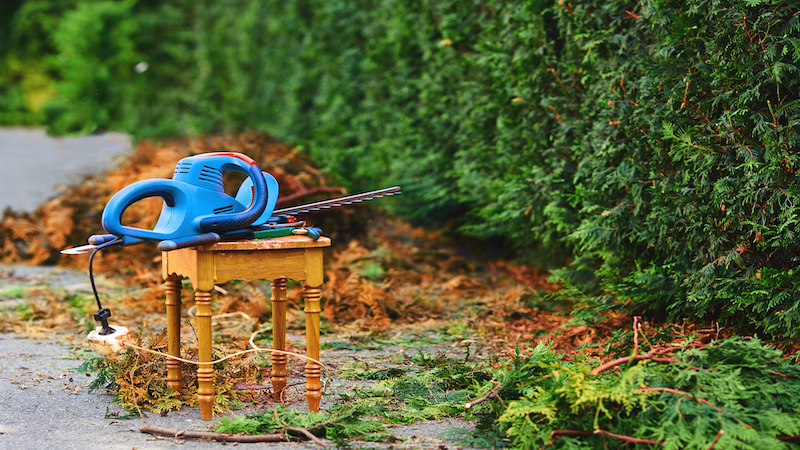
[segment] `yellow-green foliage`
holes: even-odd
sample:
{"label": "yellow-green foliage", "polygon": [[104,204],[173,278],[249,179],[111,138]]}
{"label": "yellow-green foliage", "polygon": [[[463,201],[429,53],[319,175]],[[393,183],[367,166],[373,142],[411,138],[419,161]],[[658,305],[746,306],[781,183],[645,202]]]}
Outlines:
{"label": "yellow-green foliage", "polygon": [[[127,348],[109,358],[97,358],[89,361],[87,369],[97,372],[97,377],[90,390],[106,388],[114,392],[115,402],[128,412],[149,411],[167,411],[179,409],[183,406],[198,406],[197,377],[197,368],[195,364],[183,363],[184,390],[180,393],[173,392],[166,384],[167,372],[166,357],[130,348]],[[218,414],[230,411],[233,406],[239,406],[238,391],[234,389],[235,382],[251,382],[260,380],[261,359],[244,356],[231,363],[223,362],[215,365],[215,377],[214,381],[215,395],[214,413]],[[166,352],[166,329],[161,334],[148,336],[139,346],[161,352]],[[184,358],[192,359],[197,349],[184,349]],[[213,357],[218,358],[222,354],[215,349]]]}

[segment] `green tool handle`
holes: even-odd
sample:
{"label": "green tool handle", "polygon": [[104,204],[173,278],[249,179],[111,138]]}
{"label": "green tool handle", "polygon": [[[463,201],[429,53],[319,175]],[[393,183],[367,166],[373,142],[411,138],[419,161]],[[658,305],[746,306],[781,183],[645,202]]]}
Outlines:
{"label": "green tool handle", "polygon": [[284,236],[299,235],[306,235],[316,241],[322,234],[322,230],[319,227],[299,228],[285,228],[270,230],[261,230],[253,232],[253,239],[265,239]]}
{"label": "green tool handle", "polygon": [[278,228],[280,229],[267,230],[253,231],[253,239],[267,239],[276,237],[289,236],[293,235],[292,228]]}

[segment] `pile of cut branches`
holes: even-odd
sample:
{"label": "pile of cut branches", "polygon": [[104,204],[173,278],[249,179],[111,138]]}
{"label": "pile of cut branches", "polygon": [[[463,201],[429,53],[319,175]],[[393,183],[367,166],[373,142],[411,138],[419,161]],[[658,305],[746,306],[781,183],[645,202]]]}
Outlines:
{"label": "pile of cut branches", "polygon": [[627,448],[632,445],[674,449],[790,449],[800,438],[800,365],[782,357],[782,352],[756,338],[731,337],[700,345],[689,336],[681,347],[656,345],[642,354],[637,344],[629,355],[598,366],[597,360],[579,353],[569,356],[555,352],[547,343],[541,342],[526,356],[517,353],[511,361],[499,361],[492,380],[477,389],[483,395],[471,404],[480,420],[478,429],[515,449],[555,448],[590,449]]}

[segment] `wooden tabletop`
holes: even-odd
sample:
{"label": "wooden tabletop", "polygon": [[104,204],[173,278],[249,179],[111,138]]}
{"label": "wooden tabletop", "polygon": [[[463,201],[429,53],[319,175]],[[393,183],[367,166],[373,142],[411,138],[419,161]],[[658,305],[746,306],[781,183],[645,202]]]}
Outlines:
{"label": "wooden tabletop", "polygon": [[231,241],[221,241],[214,244],[199,246],[198,248],[203,250],[222,251],[264,250],[275,249],[317,248],[331,246],[331,242],[330,238],[323,236],[315,240],[303,235],[288,236],[266,239]]}

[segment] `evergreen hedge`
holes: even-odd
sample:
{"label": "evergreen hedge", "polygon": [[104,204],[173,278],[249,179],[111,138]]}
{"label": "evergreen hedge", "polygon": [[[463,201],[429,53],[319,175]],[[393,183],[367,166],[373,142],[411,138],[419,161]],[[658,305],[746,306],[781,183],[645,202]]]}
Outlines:
{"label": "evergreen hedge", "polygon": [[14,11],[9,45],[3,45],[1,67],[16,69],[0,79],[0,118],[7,123],[30,120],[32,112],[19,106],[34,78],[48,80],[36,93],[53,92],[36,117],[58,134],[118,128],[139,137],[245,129],[261,130],[304,146],[318,162],[354,190],[401,184],[405,191],[397,211],[416,220],[458,223],[463,232],[482,238],[501,237],[527,255],[565,266],[558,274],[590,294],[594,309],[621,306],[666,318],[700,317],[738,326],[754,326],[773,335],[796,336],[800,318],[797,253],[798,205],[798,62],[800,58],[800,10],[795,2],[768,0],[559,0],[555,1],[447,0],[255,0],[158,2],[154,0],[24,0]]}

